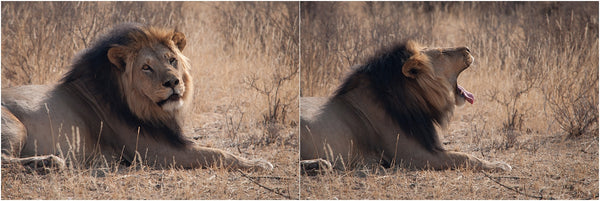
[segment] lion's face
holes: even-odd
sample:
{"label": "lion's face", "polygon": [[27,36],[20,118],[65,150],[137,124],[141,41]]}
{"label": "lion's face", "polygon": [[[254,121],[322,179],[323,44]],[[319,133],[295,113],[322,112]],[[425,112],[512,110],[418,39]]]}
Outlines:
{"label": "lion's face", "polygon": [[192,92],[191,88],[192,84],[188,71],[189,66],[186,58],[181,52],[185,44],[185,39],[181,33],[174,32],[170,40],[144,41],[144,43],[133,47],[123,46],[119,46],[111,48],[108,53],[112,63],[123,71],[121,75],[121,89],[130,108],[134,114],[143,119],[153,121],[168,117],[172,117],[180,111],[185,104],[191,101]]}
{"label": "lion's face", "polygon": [[[447,102],[453,99],[442,101],[444,99],[453,98],[454,105],[462,105],[467,101],[472,104],[475,96],[456,83],[460,73],[471,65],[474,59],[467,47],[443,48],[422,48],[413,43],[409,43],[409,48],[413,54],[403,66],[403,74],[408,77],[416,80],[426,93],[435,94],[428,97],[435,99],[436,105],[442,107]],[[445,89],[443,93],[439,90]]]}
{"label": "lion's face", "polygon": [[183,104],[182,96],[186,93],[185,83],[182,82],[184,70],[179,64],[181,59],[178,55],[162,44],[157,44],[151,47],[143,47],[134,58],[132,63],[127,67],[131,74],[133,90],[140,92],[142,96],[148,99],[157,106],[168,112],[171,112],[180,109]]}
{"label": "lion's face", "polygon": [[457,78],[459,74],[473,63],[474,59],[467,47],[457,47],[453,48],[442,48],[424,49],[423,53],[427,55],[433,68],[435,74],[444,78],[448,81],[454,93],[456,105],[463,105],[467,101],[472,104],[474,100],[473,95],[457,84]]}

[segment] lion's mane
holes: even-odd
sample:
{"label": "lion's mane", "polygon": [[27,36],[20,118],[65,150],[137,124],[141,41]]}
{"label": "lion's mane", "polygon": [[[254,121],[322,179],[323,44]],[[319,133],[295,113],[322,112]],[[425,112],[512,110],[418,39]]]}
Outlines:
{"label": "lion's mane", "polygon": [[[429,151],[435,152],[444,150],[441,145],[437,134],[436,125],[444,125],[454,109],[453,100],[449,95],[448,90],[450,86],[437,77],[433,76],[430,63],[425,55],[418,55],[420,48],[417,44],[410,42],[403,42],[379,52],[364,65],[358,68],[349,75],[335,93],[334,97],[342,96],[351,90],[360,86],[368,86],[376,95],[372,97],[374,102],[382,105],[387,113],[400,127],[404,133],[414,138]],[[411,57],[425,68],[421,69],[425,75],[415,79],[403,75],[402,68]]]}
{"label": "lion's mane", "polygon": [[[110,48],[116,46],[127,46],[133,49],[137,49],[143,46],[159,42],[159,43],[168,44],[170,35],[173,31],[158,29],[148,26],[135,23],[128,23],[117,26],[108,33],[100,37],[96,42],[76,56],[70,70],[61,81],[60,85],[68,89],[70,85],[84,84],[89,91],[84,93],[93,94],[94,98],[91,102],[95,101],[97,103],[87,103],[91,105],[98,104],[107,104],[111,114],[117,114],[119,120],[136,129],[140,129],[139,134],[150,135],[155,138],[161,138],[167,141],[176,147],[181,147],[190,143],[182,134],[182,129],[181,114],[176,114],[170,118],[163,118],[142,116],[147,114],[138,114],[133,111],[127,102],[126,97],[131,95],[131,91],[125,91],[119,78],[123,72],[114,66],[109,60],[107,55]],[[186,73],[184,76],[184,82],[191,88],[192,82],[191,77]],[[185,103],[189,105],[193,91],[192,89],[187,96]],[[184,59],[181,63],[188,69],[189,64],[186,58],[181,55]],[[140,104],[146,104],[147,101],[140,101]],[[115,139],[107,139],[107,143]],[[109,136],[101,136],[104,139]],[[156,121],[147,119],[156,119]]]}

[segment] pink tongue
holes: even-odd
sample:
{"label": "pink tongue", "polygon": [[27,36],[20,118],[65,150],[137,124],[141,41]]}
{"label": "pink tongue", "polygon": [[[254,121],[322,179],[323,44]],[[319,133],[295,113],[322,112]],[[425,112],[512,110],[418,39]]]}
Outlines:
{"label": "pink tongue", "polygon": [[474,102],[474,95],[466,90],[462,87],[459,85],[457,85],[457,87],[463,97],[465,97],[466,100],[471,104],[475,103]]}

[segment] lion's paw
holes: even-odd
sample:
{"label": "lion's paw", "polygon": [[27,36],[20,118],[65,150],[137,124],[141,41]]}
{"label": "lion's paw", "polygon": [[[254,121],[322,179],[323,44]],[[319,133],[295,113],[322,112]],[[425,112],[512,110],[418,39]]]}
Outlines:
{"label": "lion's paw", "polygon": [[44,156],[34,157],[27,161],[24,165],[34,169],[41,168],[55,168],[60,170],[65,169],[66,165],[65,160],[59,157],[52,155],[47,155],[49,156]]}
{"label": "lion's paw", "polygon": [[38,172],[40,174],[46,174],[52,172],[50,171],[58,170],[58,171],[66,169],[66,164],[65,160],[59,157],[53,155],[49,155],[47,156],[42,156],[32,157],[20,160],[21,164],[28,168],[29,170]]}
{"label": "lion's paw", "polygon": [[303,160],[300,162],[302,175],[303,174],[305,174],[310,176],[314,176],[320,173],[325,172],[331,172],[333,167],[329,161],[322,159],[314,159],[312,160]]}
{"label": "lion's paw", "polygon": [[503,171],[510,172],[512,169],[512,167],[508,164],[507,163],[498,161],[499,162],[495,162],[493,163],[495,167],[496,172],[497,171]]}
{"label": "lion's paw", "polygon": [[253,160],[253,168],[264,171],[272,171],[274,167],[270,162],[263,160]]}

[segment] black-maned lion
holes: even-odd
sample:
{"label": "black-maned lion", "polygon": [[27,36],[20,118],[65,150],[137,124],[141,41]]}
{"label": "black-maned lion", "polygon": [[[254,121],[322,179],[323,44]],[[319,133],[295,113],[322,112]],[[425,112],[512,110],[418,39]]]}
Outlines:
{"label": "black-maned lion", "polygon": [[98,40],[89,48],[79,53],[73,63],[72,68],[59,83],[54,85],[20,86],[2,90],[2,163],[18,163],[36,168],[48,166],[65,167],[65,157],[69,156],[83,164],[90,165],[97,158],[129,164],[139,161],[156,168],[178,167],[187,168],[210,167],[222,167],[236,169],[273,169],[271,163],[261,160],[248,160],[219,149],[200,147],[183,135],[182,124],[193,98],[193,81],[189,74],[190,66],[188,59],[182,54],[186,41],[184,34],[178,31],[131,23],[117,26]]}
{"label": "black-maned lion", "polygon": [[503,162],[488,162],[467,154],[444,150],[438,138],[436,126],[444,125],[451,115],[456,105],[463,105],[466,101],[473,103],[474,99],[473,95],[457,84],[457,78],[460,73],[471,65],[474,60],[467,47],[447,48],[423,48],[414,42],[408,41],[381,52],[365,64],[354,70],[345,80],[332,97],[328,98],[309,97],[301,98],[301,156],[303,167],[317,167],[319,162],[324,167],[332,166],[338,169],[352,168],[359,164],[380,164],[386,166],[399,166],[420,169],[430,168],[439,170],[468,167],[478,170],[510,171],[511,167]]}

